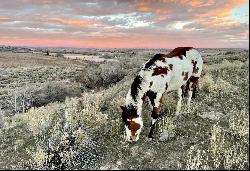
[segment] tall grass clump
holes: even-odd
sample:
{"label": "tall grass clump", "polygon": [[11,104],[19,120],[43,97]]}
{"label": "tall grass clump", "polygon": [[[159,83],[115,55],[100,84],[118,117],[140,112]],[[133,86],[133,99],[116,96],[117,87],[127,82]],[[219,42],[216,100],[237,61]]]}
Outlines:
{"label": "tall grass clump", "polygon": [[229,60],[224,59],[222,62],[208,65],[204,65],[203,71],[206,73],[208,73],[208,72],[212,74],[214,72],[222,72],[228,70],[233,71],[231,70],[236,70],[241,69],[244,63],[238,60],[236,60],[232,62],[228,61]]}
{"label": "tall grass clump", "polygon": [[208,160],[207,152],[204,150],[197,149],[197,147],[195,146],[191,146],[189,150],[188,149],[187,159],[188,157],[187,162],[187,164],[186,169],[189,170],[206,170],[210,169],[209,165],[208,164],[209,158]]}
{"label": "tall grass clump", "polygon": [[236,87],[231,84],[231,83],[220,77],[215,78],[214,79],[212,75],[208,73],[200,79],[199,84],[199,88],[203,91],[207,93],[207,95],[211,96],[215,96],[224,93],[229,93],[235,90]]}
{"label": "tall grass clump", "polygon": [[238,170],[247,169],[249,166],[249,154],[248,156],[249,148],[248,150],[249,144],[249,120],[248,122],[249,117],[247,113],[242,111],[234,111],[229,117],[228,127],[224,127],[219,124],[216,124],[211,127],[210,135],[210,141],[208,147],[203,150],[201,150],[198,146],[195,150],[192,146],[189,150],[186,168],[189,169],[230,169],[228,170],[234,169]]}
{"label": "tall grass clump", "polygon": [[169,117],[166,117],[162,118],[161,122],[159,122],[158,129],[159,133],[160,131],[160,136],[159,140],[163,141],[165,140],[169,140],[175,137],[176,135],[176,124],[174,123],[174,119]]}

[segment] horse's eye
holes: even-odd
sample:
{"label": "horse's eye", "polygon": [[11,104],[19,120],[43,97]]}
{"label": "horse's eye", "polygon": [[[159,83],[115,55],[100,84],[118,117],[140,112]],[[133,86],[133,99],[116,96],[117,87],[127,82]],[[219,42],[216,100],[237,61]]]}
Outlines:
{"label": "horse's eye", "polygon": [[130,122],[128,121],[126,121],[125,124],[126,125],[129,127],[130,126]]}

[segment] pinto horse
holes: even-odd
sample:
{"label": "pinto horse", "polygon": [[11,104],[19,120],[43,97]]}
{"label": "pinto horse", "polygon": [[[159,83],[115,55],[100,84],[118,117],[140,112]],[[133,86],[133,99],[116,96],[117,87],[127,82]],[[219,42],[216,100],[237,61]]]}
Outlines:
{"label": "pinto horse", "polygon": [[152,138],[153,130],[155,127],[155,123],[160,114],[162,101],[163,93],[177,90],[178,94],[178,100],[175,115],[179,115],[181,108],[181,102],[183,97],[183,93],[186,92],[188,98],[187,102],[188,110],[190,109],[190,103],[195,91],[198,80],[201,75],[203,61],[199,52],[195,49],[191,47],[179,47],[176,48],[168,54],[157,54],[151,59],[146,62],[143,67],[135,78],[127,94],[125,106],[121,106],[122,112],[122,119],[125,125],[126,135],[126,140],[130,142],[133,141],[137,141],[143,126],[143,123],[141,115],[142,107],[145,97],[149,100],[152,112],[151,116],[152,120],[151,123],[151,127],[149,137]]}

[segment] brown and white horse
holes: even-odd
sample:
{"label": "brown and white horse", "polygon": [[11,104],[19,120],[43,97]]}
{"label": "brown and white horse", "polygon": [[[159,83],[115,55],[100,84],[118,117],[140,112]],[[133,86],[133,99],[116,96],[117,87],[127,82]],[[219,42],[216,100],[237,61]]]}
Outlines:
{"label": "brown and white horse", "polygon": [[[199,52],[191,47],[179,47],[176,48],[168,54],[156,54],[152,59],[148,60],[135,78],[127,94],[125,106],[121,106],[122,111],[122,118],[125,125],[126,133],[126,138],[129,142],[138,140],[141,131],[143,126],[143,123],[141,115],[143,101],[147,97],[150,102],[152,112],[151,116],[152,120],[151,125],[151,129],[148,137],[152,137],[154,126],[155,128],[155,123],[160,113],[163,93],[172,91],[177,90],[178,94],[178,100],[175,114],[178,115],[181,109],[181,104],[183,92],[187,90],[188,98],[187,104],[189,110],[192,96],[196,88],[196,85],[201,74],[202,69],[203,61]],[[186,87],[184,91],[185,85]]]}

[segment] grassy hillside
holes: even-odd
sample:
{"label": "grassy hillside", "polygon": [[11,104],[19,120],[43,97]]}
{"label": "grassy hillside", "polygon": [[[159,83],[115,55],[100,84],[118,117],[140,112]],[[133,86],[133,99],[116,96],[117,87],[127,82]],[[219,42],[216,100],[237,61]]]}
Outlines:
{"label": "grassy hillside", "polygon": [[[150,58],[149,52],[145,53],[138,53],[133,56],[125,54],[118,57],[119,62],[94,63],[81,61],[74,61],[74,66],[69,67],[70,60],[61,65],[45,65],[44,63],[39,66],[22,66],[15,68],[8,66],[0,69],[1,75],[1,105],[5,105],[4,101],[9,98],[10,103],[13,103],[13,93],[19,89],[27,95],[30,91],[29,101],[44,102],[37,106],[31,103],[31,107],[23,112],[15,112],[7,105],[1,110],[0,121],[0,169],[7,169],[249,169],[249,163],[249,55],[248,51],[238,50],[224,50],[220,51],[208,49],[201,52],[204,59],[204,69],[199,84],[197,97],[193,100],[190,113],[186,112],[185,100],[181,114],[178,118],[173,118],[177,98],[175,92],[164,95],[164,103],[163,110],[167,115],[158,122],[156,136],[153,140],[146,138],[150,127],[150,113],[148,104],[143,105],[143,111],[144,127],[139,141],[133,145],[124,141],[124,127],[121,121],[121,112],[119,106],[124,104],[126,94],[135,76],[144,62]],[[28,82],[27,90],[23,87],[24,82]],[[23,86],[16,86],[19,82]]]}

